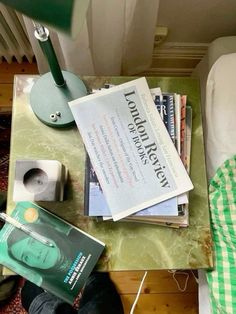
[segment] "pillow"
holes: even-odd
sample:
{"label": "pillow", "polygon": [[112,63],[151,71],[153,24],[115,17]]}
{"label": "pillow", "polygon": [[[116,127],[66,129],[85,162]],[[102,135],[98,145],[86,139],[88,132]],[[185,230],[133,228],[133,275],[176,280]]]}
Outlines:
{"label": "pillow", "polygon": [[205,122],[204,124],[205,128],[206,159],[208,178],[211,178],[215,173],[217,169],[224,161],[232,156],[236,153],[236,53],[231,53],[233,54],[224,55],[219,58],[212,67],[208,76],[206,93]]}

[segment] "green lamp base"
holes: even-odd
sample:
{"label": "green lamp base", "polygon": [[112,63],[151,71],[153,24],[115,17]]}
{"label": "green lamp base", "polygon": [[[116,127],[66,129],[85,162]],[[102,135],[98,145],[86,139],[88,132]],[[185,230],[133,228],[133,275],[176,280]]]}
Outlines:
{"label": "green lamp base", "polygon": [[68,127],[74,124],[74,119],[68,104],[69,101],[76,99],[83,96],[87,95],[87,91],[86,87],[81,79],[72,73],[66,71],[62,71],[65,80],[65,84],[61,87],[56,85],[50,72],[43,75],[36,81],[31,90],[30,97],[30,104],[34,113],[41,121],[49,126],[59,128]]}

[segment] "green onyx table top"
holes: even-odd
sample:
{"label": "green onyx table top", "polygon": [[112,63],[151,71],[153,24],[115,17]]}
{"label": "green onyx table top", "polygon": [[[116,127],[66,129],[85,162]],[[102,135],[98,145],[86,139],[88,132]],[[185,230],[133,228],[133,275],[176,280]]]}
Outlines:
{"label": "green onyx table top", "polygon": [[[153,225],[132,222],[98,222],[83,215],[84,193],[84,174],[85,152],[79,132],[76,126],[69,129],[57,129],[49,127],[40,122],[33,113],[29,104],[29,96],[30,90],[38,76],[16,75],[14,83],[13,112],[10,156],[8,197],[7,212],[11,212],[15,205],[12,199],[16,159],[54,159],[59,161],[67,167],[69,174],[66,192],[66,200],[62,202],[38,202],[39,205],[46,208],[102,241],[106,243],[106,250],[98,264],[98,268],[105,271],[118,270],[191,269],[212,268],[212,241],[210,228],[209,215],[207,186],[200,102],[200,93],[198,80],[191,78],[170,78],[166,77],[160,78],[156,77],[146,78],[151,88],[160,86],[162,91],[179,93],[188,95],[188,103],[193,109],[193,129],[191,159],[191,176],[194,186],[194,190],[190,192],[190,227],[177,229]],[[88,88],[99,88],[105,83],[118,84],[135,78],[133,77],[82,77]]]}

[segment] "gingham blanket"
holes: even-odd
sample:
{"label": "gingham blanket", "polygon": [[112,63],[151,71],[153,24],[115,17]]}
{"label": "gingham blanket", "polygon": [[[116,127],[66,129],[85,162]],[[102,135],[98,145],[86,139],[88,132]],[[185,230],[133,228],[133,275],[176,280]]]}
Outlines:
{"label": "gingham blanket", "polygon": [[209,191],[210,208],[212,229],[214,244],[215,262],[214,269],[206,272],[210,291],[212,312],[214,314],[218,313],[227,314],[236,313],[236,155],[234,157],[226,161],[217,171],[215,175],[210,182]]}

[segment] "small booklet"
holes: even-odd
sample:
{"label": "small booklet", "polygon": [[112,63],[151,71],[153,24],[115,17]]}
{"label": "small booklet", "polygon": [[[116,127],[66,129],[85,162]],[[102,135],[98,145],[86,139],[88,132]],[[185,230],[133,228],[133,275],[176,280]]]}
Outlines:
{"label": "small booklet", "polygon": [[69,303],[72,304],[84,285],[86,280],[94,268],[98,260],[104,249],[105,244],[79,229],[66,222],[48,211],[30,202],[18,202],[11,216],[6,219],[6,222],[0,231],[0,263],[13,271]]}
{"label": "small booklet", "polygon": [[158,112],[155,107],[147,82],[145,78],[140,78],[69,102],[70,107],[81,135],[112,215],[113,220],[118,220],[170,198],[181,194],[192,189],[193,185]]}

